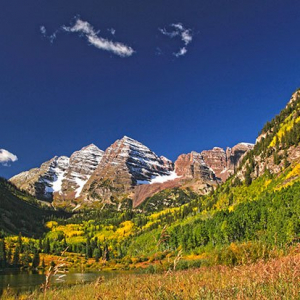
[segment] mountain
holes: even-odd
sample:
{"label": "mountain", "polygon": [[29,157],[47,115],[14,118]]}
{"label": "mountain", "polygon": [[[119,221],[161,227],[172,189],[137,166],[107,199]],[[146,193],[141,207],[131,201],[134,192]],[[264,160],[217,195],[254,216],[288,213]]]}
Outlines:
{"label": "mountain", "polygon": [[[133,208],[137,207],[143,203],[148,198],[163,190],[182,187],[183,189],[188,188],[199,194],[205,194],[211,191],[219,182],[216,177],[214,171],[205,164],[203,157],[200,153],[193,151],[190,153],[180,155],[175,162],[174,167],[174,172],[168,176],[161,176],[159,180],[155,180],[146,185],[144,184],[136,187],[133,199]],[[181,203],[179,200],[177,204]]]}
{"label": "mountain", "polygon": [[164,157],[159,157],[147,147],[141,143],[131,138],[124,136],[123,138],[114,142],[111,146],[107,148],[100,163],[95,171],[84,187],[81,196],[88,201],[103,201],[109,203],[132,197],[134,185],[147,184],[156,179],[163,176],[171,176],[174,167],[171,161]]}
{"label": "mountain", "polygon": [[[104,152],[93,144],[73,153],[69,158],[65,156],[55,157],[42,164],[40,168],[35,168],[17,175],[9,180],[14,184],[39,199],[50,201],[56,207],[76,207],[102,204],[111,205],[120,208],[121,202],[126,199],[133,201],[133,207],[137,207],[147,198],[164,189],[177,187],[190,188],[197,193],[206,194],[219,184],[234,172],[240,159],[252,146],[251,144],[241,143],[226,151],[217,147],[200,153],[193,151],[188,154],[181,154],[174,163],[163,156],[158,156],[146,146],[130,137],[125,136],[121,139],[116,141],[109,147]],[[130,203],[125,201],[125,208]]]}
{"label": "mountain", "polygon": [[292,96],[285,108],[273,119],[264,126],[257,139],[254,148],[250,151],[242,158],[241,163],[237,171],[235,176],[241,180],[246,180],[249,185],[252,181],[252,180],[265,174],[266,172],[272,174],[281,174],[289,165],[295,166],[295,164],[299,163],[300,155],[300,90],[297,90]]}
{"label": "mountain", "polygon": [[4,178],[0,178],[0,229],[6,234],[17,234],[21,233],[26,236],[41,236],[45,230],[44,225],[45,220],[49,219],[54,216],[59,217],[66,216],[65,213],[54,211],[46,207],[41,207],[40,203],[29,194],[19,190],[12,184]]}
{"label": "mountain", "polygon": [[92,144],[72,154],[70,158],[64,156],[58,157],[56,156],[50,160],[42,164],[40,168],[36,168],[20,173],[9,180],[19,188],[28,192],[39,199],[51,201],[56,199],[75,198],[80,194],[82,188],[98,165],[103,155],[103,151],[94,145]]}
{"label": "mountain", "polygon": [[216,177],[220,179],[224,182],[228,179],[227,178],[234,174],[238,166],[240,160],[243,155],[250,150],[254,148],[254,144],[246,143],[240,143],[231,148],[227,147],[226,152],[223,148],[215,147],[211,150],[205,150],[201,152],[205,163],[215,172]]}

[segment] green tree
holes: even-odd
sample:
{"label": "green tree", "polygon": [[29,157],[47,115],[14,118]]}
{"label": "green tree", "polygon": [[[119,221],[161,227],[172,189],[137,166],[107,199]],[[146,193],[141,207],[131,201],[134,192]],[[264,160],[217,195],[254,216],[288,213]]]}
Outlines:
{"label": "green tree", "polygon": [[20,261],[20,250],[19,246],[16,246],[13,256],[13,260],[12,263],[14,267],[17,267],[19,265]]}
{"label": "green tree", "polygon": [[31,257],[28,250],[26,250],[22,256],[21,261],[22,261],[22,265],[27,268],[32,261]]}
{"label": "green tree", "polygon": [[93,257],[94,257],[96,262],[99,262],[100,256],[101,258],[101,253],[99,249],[100,248],[95,248],[93,253]]}
{"label": "green tree", "polygon": [[251,185],[252,181],[251,174],[251,170],[248,164],[246,168],[245,178],[245,182],[246,186],[247,186]]}
{"label": "green tree", "polygon": [[5,241],[6,240],[2,239],[0,241],[0,268],[5,268],[7,266],[7,262],[6,249]]}
{"label": "green tree", "polygon": [[280,161],[280,158],[277,151],[275,151],[273,155],[273,158],[274,164],[279,165]]}
{"label": "green tree", "polygon": [[33,268],[37,268],[39,266],[40,262],[40,256],[38,251],[36,250],[35,250],[32,261],[32,266]]}
{"label": "green tree", "polygon": [[50,242],[48,237],[44,242],[43,245],[43,252],[46,253],[50,253]]}

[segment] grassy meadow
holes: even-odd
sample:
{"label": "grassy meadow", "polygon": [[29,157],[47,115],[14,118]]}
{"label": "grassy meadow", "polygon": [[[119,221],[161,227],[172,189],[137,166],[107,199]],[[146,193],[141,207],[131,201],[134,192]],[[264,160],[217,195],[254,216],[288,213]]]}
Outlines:
{"label": "grassy meadow", "polygon": [[259,261],[253,264],[237,266],[220,266],[204,267],[179,271],[170,270],[159,274],[127,274],[108,280],[101,277],[94,283],[70,287],[50,288],[43,291],[37,291],[31,294],[15,295],[10,290],[6,290],[2,296],[2,300],[23,299],[54,299],[58,300],[65,299],[79,300],[98,299],[194,299],[300,299],[300,250],[298,247],[294,252],[286,256],[265,261]]}

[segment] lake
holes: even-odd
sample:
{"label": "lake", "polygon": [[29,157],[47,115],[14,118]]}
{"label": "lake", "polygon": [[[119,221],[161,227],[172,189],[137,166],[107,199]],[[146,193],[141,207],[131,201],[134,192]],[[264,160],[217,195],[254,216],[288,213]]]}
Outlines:
{"label": "lake", "polygon": [[[45,281],[45,274],[39,273],[35,273],[21,272],[18,270],[7,270],[3,271],[0,271],[0,298],[4,288],[9,287],[17,292],[33,291],[35,289],[39,288]],[[53,275],[51,279],[51,285],[72,285],[82,283],[88,283],[96,280],[99,276],[103,276],[107,279],[111,279],[121,275],[126,272],[113,271],[92,272],[84,273],[69,272],[71,273]]]}

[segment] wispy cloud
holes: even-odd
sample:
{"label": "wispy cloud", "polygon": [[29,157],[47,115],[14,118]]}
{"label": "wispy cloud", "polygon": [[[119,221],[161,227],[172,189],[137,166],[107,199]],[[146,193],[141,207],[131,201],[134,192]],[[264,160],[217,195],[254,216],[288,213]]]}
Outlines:
{"label": "wispy cloud", "polygon": [[9,164],[18,160],[17,156],[4,149],[0,149],[0,164],[5,165],[3,166],[8,166],[11,165]]}
{"label": "wispy cloud", "polygon": [[[101,50],[105,50],[121,57],[128,57],[134,54],[135,51],[129,46],[119,42],[115,42],[99,36],[100,31],[96,31],[90,23],[86,21],[81,20],[80,18],[75,18],[75,24],[68,26],[64,25],[58,30],[50,36],[47,36],[47,34],[45,26],[41,26],[40,29],[42,35],[50,40],[52,43],[56,37],[57,33],[61,31],[66,32],[77,33],[81,36],[85,38],[89,43],[91,45]],[[113,36],[115,34],[115,30],[111,28],[110,31]]]}
{"label": "wispy cloud", "polygon": [[114,28],[108,28],[107,31],[108,31],[113,35],[115,35],[116,31]]}
{"label": "wispy cloud", "polygon": [[187,51],[186,47],[182,47],[178,52],[174,53],[173,54],[177,57],[184,56],[187,52]]}
{"label": "wispy cloud", "polygon": [[57,37],[57,33],[60,31],[58,30],[53,33],[54,34],[48,35],[47,36],[47,31],[45,27],[46,26],[40,26],[40,31],[43,37],[48,39],[52,44],[53,42],[56,38]]}
{"label": "wispy cloud", "polygon": [[181,39],[185,46],[181,48],[176,52],[172,54],[177,57],[182,56],[184,56],[187,52],[187,48],[186,46],[192,42],[193,38],[192,30],[190,29],[186,29],[183,25],[182,23],[177,23],[175,24],[171,24],[169,27],[172,29],[169,31],[164,28],[159,28],[159,30],[162,34],[170,37],[171,38],[177,37],[177,35]]}

